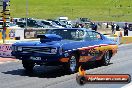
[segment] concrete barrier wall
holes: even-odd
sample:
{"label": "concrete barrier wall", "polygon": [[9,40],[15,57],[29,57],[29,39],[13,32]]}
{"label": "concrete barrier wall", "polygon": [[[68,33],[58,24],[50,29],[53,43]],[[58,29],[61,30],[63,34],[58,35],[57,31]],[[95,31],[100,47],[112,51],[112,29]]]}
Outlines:
{"label": "concrete barrier wall", "polygon": [[121,36],[119,37],[124,36],[124,32],[122,31],[116,31],[114,35],[114,37],[116,37]]}
{"label": "concrete barrier wall", "polygon": [[[24,38],[27,39],[35,39],[36,38],[38,34],[43,34],[49,30],[48,28],[27,28],[29,29],[25,29],[24,32]],[[50,29],[51,29],[51,28],[50,27]],[[52,29],[53,29],[53,28],[52,27]]]}
{"label": "concrete barrier wall", "polygon": [[124,36],[122,37],[108,37],[109,39],[115,41],[118,45],[123,44],[127,44],[132,43],[132,36]]}
{"label": "concrete barrier wall", "polygon": [[120,44],[125,44],[132,43],[132,36],[124,36],[122,37],[120,42],[122,43]]}
{"label": "concrete barrier wall", "polygon": [[120,43],[121,37],[108,37],[109,39],[115,42],[116,42],[116,43],[118,46],[121,42]]}

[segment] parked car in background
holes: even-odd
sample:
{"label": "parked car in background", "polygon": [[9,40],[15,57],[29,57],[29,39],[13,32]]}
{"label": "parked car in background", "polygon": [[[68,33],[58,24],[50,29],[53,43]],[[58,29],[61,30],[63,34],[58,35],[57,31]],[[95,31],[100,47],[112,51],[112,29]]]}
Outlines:
{"label": "parked car in background", "polygon": [[71,21],[67,20],[63,21],[56,20],[48,19],[48,21],[50,21],[54,22],[58,25],[63,27],[64,28],[72,28],[72,26]]}
{"label": "parked car in background", "polygon": [[46,21],[49,22],[52,26],[54,28],[65,28],[63,26],[55,24],[57,23],[52,21]]}
{"label": "parked car in background", "polygon": [[129,30],[132,31],[132,24],[127,25],[129,26]]}
{"label": "parked car in background", "polygon": [[68,17],[62,16],[59,17],[58,16],[56,20],[64,22],[68,21]]}

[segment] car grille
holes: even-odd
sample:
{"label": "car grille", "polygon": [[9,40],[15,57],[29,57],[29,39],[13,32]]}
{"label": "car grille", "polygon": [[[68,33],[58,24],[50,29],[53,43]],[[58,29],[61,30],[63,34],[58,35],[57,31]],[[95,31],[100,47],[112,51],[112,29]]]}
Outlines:
{"label": "car grille", "polygon": [[51,53],[51,49],[53,48],[50,47],[23,47],[22,49],[22,53],[40,53],[49,54],[54,54],[52,53]]}

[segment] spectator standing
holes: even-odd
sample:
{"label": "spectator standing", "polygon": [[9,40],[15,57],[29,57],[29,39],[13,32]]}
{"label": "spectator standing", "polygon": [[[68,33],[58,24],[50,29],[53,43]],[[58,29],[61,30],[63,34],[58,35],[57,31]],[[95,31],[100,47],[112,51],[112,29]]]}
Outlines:
{"label": "spectator standing", "polygon": [[97,27],[98,28],[96,24],[95,25],[94,30],[97,31]]}
{"label": "spectator standing", "polygon": [[116,31],[121,31],[119,29],[119,25],[117,23],[116,27]]}
{"label": "spectator standing", "polygon": [[108,23],[107,21],[106,26],[106,28],[109,28]]}
{"label": "spectator standing", "polygon": [[128,36],[128,32],[129,28],[127,23],[125,23],[125,25],[123,29],[124,29],[124,36]]}
{"label": "spectator standing", "polygon": [[97,31],[97,25],[94,23],[92,23],[92,30]]}
{"label": "spectator standing", "polygon": [[115,34],[115,26],[113,22],[111,25],[112,34]]}
{"label": "spectator standing", "polygon": [[79,28],[80,26],[78,22],[76,22],[75,27],[75,28]]}

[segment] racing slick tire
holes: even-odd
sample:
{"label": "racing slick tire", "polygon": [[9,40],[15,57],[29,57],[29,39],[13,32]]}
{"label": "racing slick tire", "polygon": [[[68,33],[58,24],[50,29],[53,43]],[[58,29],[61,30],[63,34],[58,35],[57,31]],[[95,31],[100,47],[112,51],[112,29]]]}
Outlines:
{"label": "racing slick tire", "polygon": [[22,60],[22,62],[23,66],[26,71],[33,71],[33,68],[35,65],[32,61],[28,60]]}
{"label": "racing slick tire", "polygon": [[108,51],[106,51],[103,57],[100,61],[101,65],[105,65],[105,66],[109,65],[110,61],[110,52]]}
{"label": "racing slick tire", "polygon": [[110,52],[108,51],[106,51],[103,56],[101,60],[97,60],[96,63],[97,66],[102,66],[102,65],[106,66],[109,65],[111,56],[110,57]]}
{"label": "racing slick tire", "polygon": [[65,71],[68,73],[72,74],[78,71],[79,63],[79,61],[77,60],[79,60],[77,55],[75,54],[71,54],[69,58],[69,59],[68,63],[64,64],[63,66]]}

